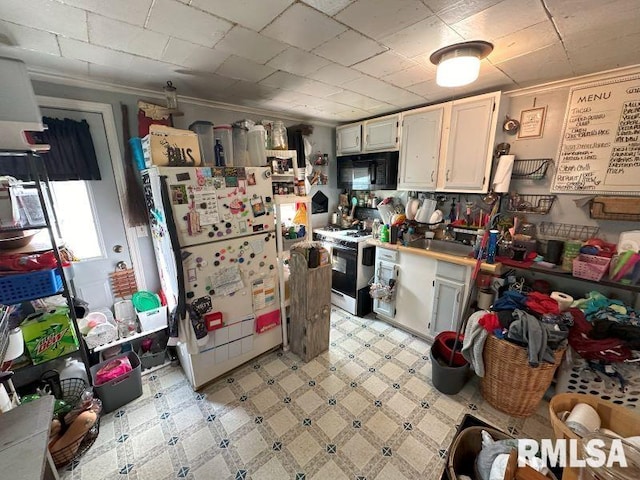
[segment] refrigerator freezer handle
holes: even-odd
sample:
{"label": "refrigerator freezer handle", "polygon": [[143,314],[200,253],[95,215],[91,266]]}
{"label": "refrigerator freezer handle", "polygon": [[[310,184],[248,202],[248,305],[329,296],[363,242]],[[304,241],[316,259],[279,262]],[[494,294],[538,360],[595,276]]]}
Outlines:
{"label": "refrigerator freezer handle", "polygon": [[186,296],[184,278],[184,274],[181,255],[181,248],[178,240],[177,229],[171,206],[171,199],[168,184],[165,176],[160,176],[162,202],[164,207],[167,229],[171,243],[174,256],[174,260],[176,265],[178,288],[179,292],[176,310],[176,315],[178,319],[184,319],[186,315]]}

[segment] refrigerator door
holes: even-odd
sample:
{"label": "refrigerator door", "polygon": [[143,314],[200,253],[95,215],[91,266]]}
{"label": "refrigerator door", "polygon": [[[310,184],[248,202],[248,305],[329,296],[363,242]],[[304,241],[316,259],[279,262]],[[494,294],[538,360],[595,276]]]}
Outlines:
{"label": "refrigerator door", "polygon": [[[264,232],[255,235],[182,248],[181,252],[188,314],[191,321],[198,317],[200,325],[195,328],[207,328],[207,320],[222,317],[223,326],[209,331],[206,346],[201,347],[199,354],[189,355],[181,343],[179,350],[181,361],[194,389],[198,388],[221,375],[282,343],[281,327],[279,323],[279,306],[275,232]],[[277,324],[263,333],[257,333],[257,325],[266,319],[275,319]]]}
{"label": "refrigerator door", "polygon": [[271,173],[269,167],[157,167],[159,174],[166,177],[179,243],[184,247],[264,232],[274,231],[274,221],[272,213],[272,190]]}

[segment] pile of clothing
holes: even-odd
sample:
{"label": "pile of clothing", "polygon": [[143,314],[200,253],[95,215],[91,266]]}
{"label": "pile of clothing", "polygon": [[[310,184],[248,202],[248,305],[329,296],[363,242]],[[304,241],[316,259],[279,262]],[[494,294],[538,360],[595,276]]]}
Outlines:
{"label": "pile of clothing", "polygon": [[573,305],[578,314],[574,314],[575,326],[570,333],[569,342],[572,348],[582,357],[587,360],[605,362],[619,362],[633,358],[632,350],[640,350],[640,313],[618,300],[610,299],[598,292],[592,291],[585,298],[577,300]]}
{"label": "pile of clothing", "polygon": [[574,322],[572,310],[560,312],[557,301],[542,293],[534,292],[526,295],[516,291],[506,291],[494,304],[491,311],[478,311],[470,316],[466,326],[462,353],[478,376],[484,377],[483,349],[486,339],[490,334],[527,348],[529,365],[536,368],[543,362],[554,363],[554,351],[566,345],[570,328]]}

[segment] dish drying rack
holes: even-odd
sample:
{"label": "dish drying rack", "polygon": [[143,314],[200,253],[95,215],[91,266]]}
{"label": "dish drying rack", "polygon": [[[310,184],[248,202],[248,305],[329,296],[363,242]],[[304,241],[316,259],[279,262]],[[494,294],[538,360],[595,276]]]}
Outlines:
{"label": "dish drying rack", "polygon": [[514,160],[514,163],[511,177],[514,179],[524,179],[539,180],[544,178],[549,166],[553,160],[549,158],[542,158],[538,159],[518,159]]}

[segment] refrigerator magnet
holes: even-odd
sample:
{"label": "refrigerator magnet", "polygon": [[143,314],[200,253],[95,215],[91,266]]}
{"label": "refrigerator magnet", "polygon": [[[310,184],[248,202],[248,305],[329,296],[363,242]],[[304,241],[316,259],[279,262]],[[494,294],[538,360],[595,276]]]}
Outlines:
{"label": "refrigerator magnet", "polygon": [[264,215],[265,215],[266,211],[263,200],[261,196],[254,196],[250,201],[254,217],[258,217]]}
{"label": "refrigerator magnet", "polygon": [[192,210],[187,214],[187,218],[188,234],[191,236],[199,234],[202,231],[200,223],[200,216],[198,212],[194,210]]}
{"label": "refrigerator magnet", "polygon": [[191,303],[191,307],[194,311],[198,313],[199,316],[203,316],[212,309],[212,302],[210,296],[205,296],[199,298],[195,300]]}
{"label": "refrigerator magnet", "polygon": [[172,204],[176,205],[187,204],[188,202],[188,198],[186,189],[184,185],[170,185],[169,189],[171,193]]}
{"label": "refrigerator magnet", "polygon": [[247,183],[249,186],[253,186],[256,185],[256,177],[254,172],[252,172],[247,175]]}
{"label": "refrigerator magnet", "polygon": [[196,268],[191,268],[187,269],[187,276],[188,282],[192,283],[197,281],[197,272]]}

